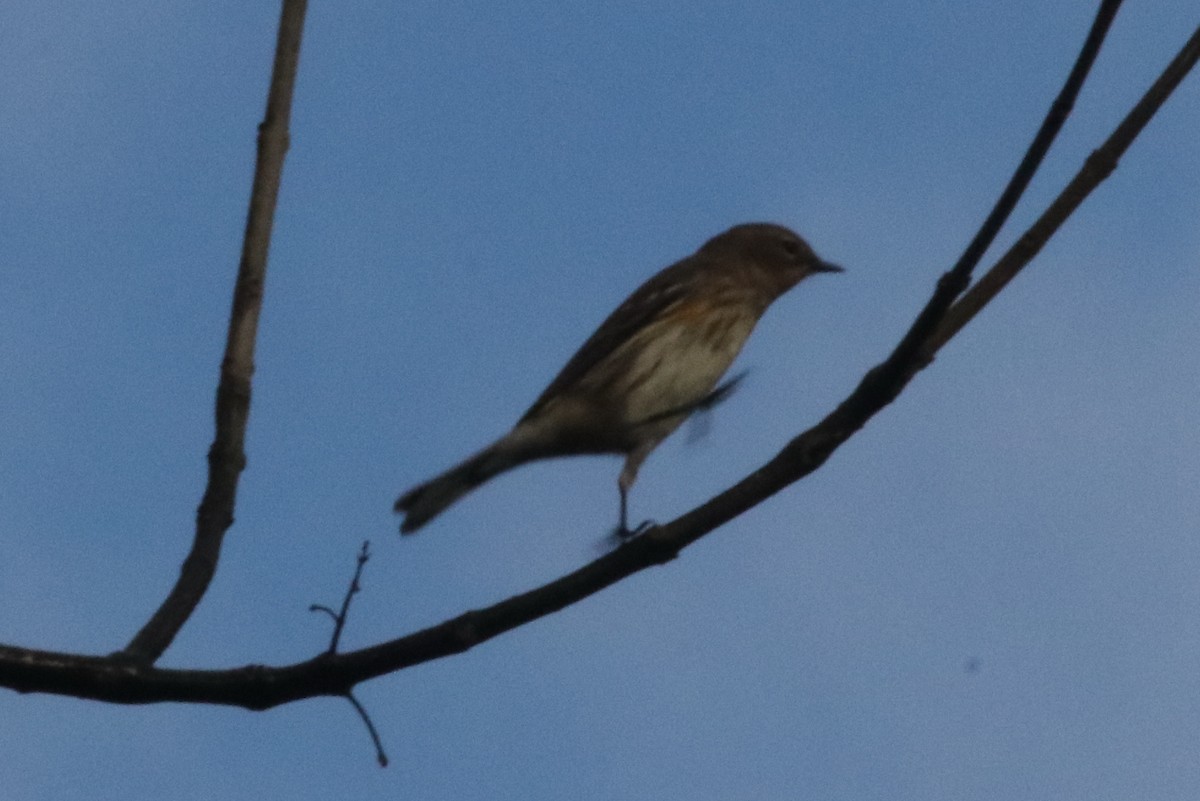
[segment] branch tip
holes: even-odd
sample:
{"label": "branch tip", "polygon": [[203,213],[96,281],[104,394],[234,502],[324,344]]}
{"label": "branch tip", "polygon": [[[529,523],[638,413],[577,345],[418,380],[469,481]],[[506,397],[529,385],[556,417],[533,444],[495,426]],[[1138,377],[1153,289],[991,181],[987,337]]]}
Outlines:
{"label": "branch tip", "polygon": [[389,764],[389,760],[383,748],[380,736],[369,715],[363,706],[354,695],[352,691],[348,691],[344,696],[354,708],[367,729],[375,749],[377,762],[381,768],[386,768]]}

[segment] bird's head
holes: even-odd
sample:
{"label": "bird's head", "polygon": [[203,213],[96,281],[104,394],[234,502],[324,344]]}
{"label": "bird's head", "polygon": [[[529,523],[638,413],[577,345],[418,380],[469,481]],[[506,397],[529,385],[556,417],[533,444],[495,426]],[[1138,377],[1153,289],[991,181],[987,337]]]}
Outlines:
{"label": "bird's head", "polygon": [[777,290],[781,293],[813,273],[841,273],[844,268],[819,258],[805,240],[787,227],[770,223],[748,223],[735,226],[707,241],[700,249],[700,253],[724,260],[752,266],[779,285]]}

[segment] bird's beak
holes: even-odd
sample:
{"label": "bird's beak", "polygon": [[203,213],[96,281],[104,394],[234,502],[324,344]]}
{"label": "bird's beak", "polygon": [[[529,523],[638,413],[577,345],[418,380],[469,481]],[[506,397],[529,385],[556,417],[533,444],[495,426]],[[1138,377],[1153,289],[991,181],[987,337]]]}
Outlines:
{"label": "bird's beak", "polygon": [[814,262],[811,268],[812,272],[839,273],[846,271],[841,266],[818,259],[814,261]]}

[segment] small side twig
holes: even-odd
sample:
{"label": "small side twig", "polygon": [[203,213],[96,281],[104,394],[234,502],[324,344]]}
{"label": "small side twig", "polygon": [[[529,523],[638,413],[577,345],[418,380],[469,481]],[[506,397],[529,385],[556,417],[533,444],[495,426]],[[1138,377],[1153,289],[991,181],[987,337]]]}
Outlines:
{"label": "small side twig", "polygon": [[366,727],[376,750],[376,756],[378,764],[382,767],[387,767],[389,763],[388,758],[383,748],[381,740],[377,730],[368,714],[363,706],[351,692],[347,692],[344,697],[349,701],[356,711]]}
{"label": "small side twig", "polygon": [[[336,656],[341,635],[347,620],[349,608],[353,598],[361,589],[361,578],[364,567],[370,557],[369,548],[369,540],[365,540],[357,556],[355,571],[344,597],[339,611],[335,612],[330,606],[318,604],[309,605],[309,611],[322,612],[330,616],[334,623],[333,633],[325,656]],[[376,759],[381,767],[388,767],[388,758],[383,748],[379,733],[365,708],[349,688],[341,694],[349,701],[366,727],[376,750]]]}
{"label": "small side twig", "polygon": [[360,580],[365,564],[370,559],[369,548],[369,540],[365,540],[357,557],[356,569],[343,600],[340,611],[336,612],[328,606],[317,604],[309,605],[309,611],[316,612],[323,612],[329,615],[334,622],[334,627],[327,653],[331,655],[336,654],[342,632],[346,623],[348,612],[353,596],[361,590]]}

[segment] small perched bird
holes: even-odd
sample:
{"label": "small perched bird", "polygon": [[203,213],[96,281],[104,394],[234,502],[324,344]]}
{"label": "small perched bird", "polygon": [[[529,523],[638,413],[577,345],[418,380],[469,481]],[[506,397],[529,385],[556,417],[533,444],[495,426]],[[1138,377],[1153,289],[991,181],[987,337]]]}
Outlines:
{"label": "small perched bird", "polygon": [[820,259],[803,239],[786,227],[764,223],[739,224],[707,241],[694,254],[669,266],[645,282],[609,316],[575,354],[509,433],[447,472],[407,491],[395,502],[395,511],[404,515],[400,533],[412,533],[465,494],[500,473],[533,460],[572,455],[612,453],[626,456],[618,481],[620,500],[618,536],[628,537],[646,527],[628,528],[628,494],[646,457],[696,410],[713,406],[731,391],[739,378],[717,386],[764,312],[774,300],[814,272],[842,272],[840,267]]}

